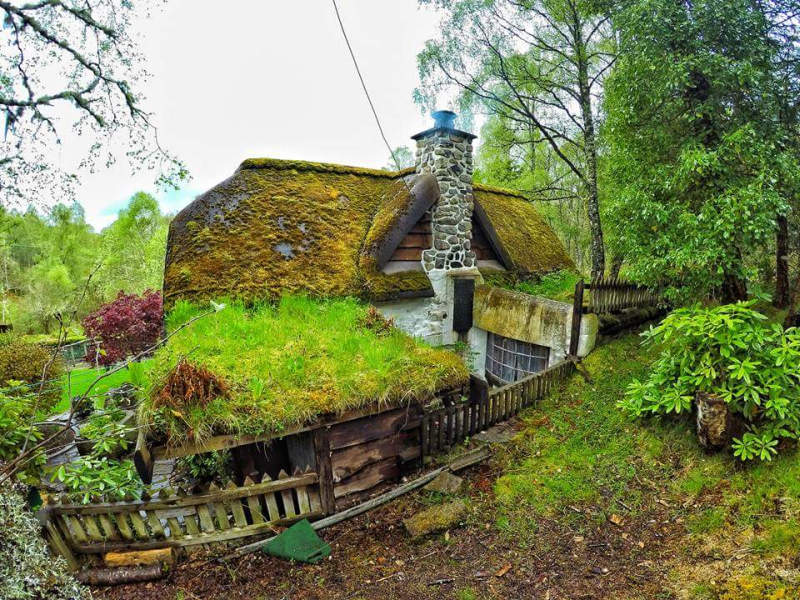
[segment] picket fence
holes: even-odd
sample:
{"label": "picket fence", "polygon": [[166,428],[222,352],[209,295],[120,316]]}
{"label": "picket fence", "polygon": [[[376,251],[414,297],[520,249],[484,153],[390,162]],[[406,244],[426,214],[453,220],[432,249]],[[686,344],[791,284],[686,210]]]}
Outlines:
{"label": "picket fence", "polygon": [[427,412],[423,416],[421,426],[421,443],[423,456],[445,451],[466,438],[486,429],[499,422],[510,419],[524,408],[534,405],[536,401],[542,398],[560,381],[564,380],[575,368],[573,361],[563,361],[545,370],[531,375],[512,383],[492,389],[480,397]]}
{"label": "picket fence", "polygon": [[304,518],[322,517],[317,474],[313,472],[296,473],[291,477],[282,470],[276,480],[265,477],[259,484],[247,478],[241,487],[230,482],[224,489],[213,485],[206,493],[188,494],[180,490],[160,489],[156,496],[139,501],[95,502],[88,504],[73,504],[65,497],[52,499],[40,513],[50,545],[75,569],[79,564],[74,554],[99,554],[120,550],[142,550],[216,543],[259,534]]}

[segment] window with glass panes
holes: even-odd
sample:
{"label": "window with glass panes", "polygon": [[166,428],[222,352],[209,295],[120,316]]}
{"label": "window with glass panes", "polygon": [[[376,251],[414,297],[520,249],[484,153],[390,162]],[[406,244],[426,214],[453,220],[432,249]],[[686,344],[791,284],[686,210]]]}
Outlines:
{"label": "window with glass panes", "polygon": [[550,350],[548,347],[504,337],[500,335],[489,332],[487,339],[487,371],[504,382],[510,383],[518,380],[530,374],[538,372],[547,368]]}

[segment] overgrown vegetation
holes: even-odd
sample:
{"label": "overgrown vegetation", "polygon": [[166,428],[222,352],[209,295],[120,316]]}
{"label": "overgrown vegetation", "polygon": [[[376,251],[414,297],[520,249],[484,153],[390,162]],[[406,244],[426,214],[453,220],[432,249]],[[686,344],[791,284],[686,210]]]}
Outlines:
{"label": "overgrown vegetation", "polygon": [[[353,299],[320,300],[289,295],[276,304],[261,304],[249,309],[237,302],[177,333],[166,346],[156,351],[150,376],[150,391],[140,407],[139,419],[170,439],[171,444],[200,440],[214,433],[275,433],[324,413],[337,412],[370,404],[404,403],[414,398],[424,400],[438,390],[463,383],[469,375],[459,356],[418,342],[396,329],[373,329],[363,326],[369,316],[368,307]],[[171,395],[168,403],[160,394],[178,363],[183,358],[218,378],[228,393],[224,396],[204,393],[198,398],[184,385],[182,396]],[[168,330],[173,331],[203,309],[181,301],[167,316]]]}
{"label": "overgrown vegetation", "polygon": [[563,302],[571,302],[574,294],[575,286],[580,278],[576,272],[569,270],[561,270],[541,276],[538,280],[520,282],[513,286],[514,290],[537,296],[541,296]]}
{"label": "overgrown vegetation", "polygon": [[740,438],[734,438],[735,455],[744,460],[756,458],[768,461],[777,453],[780,440],[797,440],[800,430],[800,330],[793,328],[785,331],[780,324],[768,324],[766,317],[752,308],[753,301],[709,308],[694,307],[675,310],[662,323],[644,334],[647,341],[660,346],[662,352],[644,381],[634,379],[621,406],[632,415],[689,413],[697,392],[705,392],[722,398],[732,412],[745,418],[749,430]]}
{"label": "overgrown vegetation", "polygon": [[0,562],[0,598],[7,600],[91,600],[91,595],[87,588],[82,587],[72,578],[63,559],[52,555],[40,533],[41,527],[33,513],[26,504],[22,486],[14,486],[4,481],[0,486],[0,553],[3,558]]}
{"label": "overgrown vegetation", "polygon": [[[42,438],[41,432],[34,426],[35,408],[35,394],[11,395],[0,388],[0,463],[9,461],[16,457],[25,443],[34,444]],[[26,467],[18,475],[18,479],[32,484],[36,483],[40,468],[44,461],[43,453],[37,453]]]}
{"label": "overgrown vegetation", "polygon": [[[536,543],[543,520],[555,520],[575,534],[590,531],[616,514],[628,521],[649,513],[657,502],[673,521],[685,524],[685,535],[669,553],[675,558],[658,566],[660,572],[670,572],[675,588],[687,591],[683,597],[702,599],[770,597],[747,594],[747,589],[793,593],[792,564],[800,555],[800,462],[797,449],[792,447],[769,462],[753,461],[743,464],[729,453],[707,454],[697,446],[692,423],[666,415],[645,421],[631,421],[617,407],[631,381],[644,378],[659,359],[660,349],[657,344],[642,345],[639,336],[630,334],[599,347],[582,363],[593,377],[591,385],[578,374],[523,416],[525,427],[499,458],[504,472],[494,485],[499,505],[497,525],[524,546]],[[734,553],[742,558],[734,563],[716,560]],[[776,577],[776,565],[782,565],[787,574]]]}
{"label": "overgrown vegetation", "polygon": [[[0,340],[0,387],[8,387],[9,393],[18,394],[38,395],[41,388],[42,393],[40,407],[41,411],[47,411],[57,399],[60,394],[60,387],[57,382],[64,370],[63,362],[58,358],[54,358],[52,351],[40,345],[26,343],[12,338],[4,342]],[[43,375],[45,379],[42,385]]]}

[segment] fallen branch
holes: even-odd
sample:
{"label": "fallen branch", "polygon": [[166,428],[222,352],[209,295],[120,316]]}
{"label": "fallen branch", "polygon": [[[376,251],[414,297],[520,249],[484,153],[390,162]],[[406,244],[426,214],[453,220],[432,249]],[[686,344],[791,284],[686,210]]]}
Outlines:
{"label": "fallen branch", "polygon": [[[441,473],[445,471],[457,471],[479,463],[488,458],[491,454],[486,447],[482,447],[456,459],[449,464],[438,468],[425,474],[414,480],[399,486],[381,495],[338,513],[311,523],[312,527],[317,531],[364,513],[418,488],[423,486],[434,479]],[[217,560],[224,561],[256,551],[277,536],[250,543],[239,547],[231,553]]]}
{"label": "fallen branch", "polygon": [[127,583],[150,581],[161,578],[166,573],[161,563],[142,567],[114,568],[94,568],[86,569],[75,574],[76,579],[85,584],[98,586],[99,585],[117,585]]}

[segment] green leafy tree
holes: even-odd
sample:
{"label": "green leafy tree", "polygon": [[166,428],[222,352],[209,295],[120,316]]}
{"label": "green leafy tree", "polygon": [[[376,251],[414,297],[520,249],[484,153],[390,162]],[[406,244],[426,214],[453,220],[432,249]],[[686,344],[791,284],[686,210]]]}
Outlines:
{"label": "green leafy tree", "polygon": [[167,235],[170,218],[162,213],[156,200],[147,193],[139,192],[131,198],[126,208],[120,211],[117,219],[101,233],[103,261],[103,266],[98,274],[104,300],[111,300],[121,291],[130,294],[139,294],[148,289],[160,289],[162,284]]}
{"label": "green leafy tree", "polygon": [[663,287],[666,295],[676,301],[713,296],[729,301],[747,297],[746,279],[756,274],[753,258],[768,251],[776,230],[776,219],[786,215],[798,192],[797,111],[798,54],[794,31],[798,13],[773,10],[775,3],[746,0],[704,0],[688,3],[665,0],[633,0],[614,16],[620,39],[620,56],[606,84],[608,180],[612,182],[606,222],[615,228],[614,242],[629,264],[629,273],[643,284]]}
{"label": "green leafy tree", "polygon": [[573,173],[546,145],[530,143],[531,131],[513,120],[492,114],[481,129],[481,143],[477,150],[475,176],[478,181],[523,192],[535,203],[539,211],[558,235],[581,272],[591,269],[589,252],[590,242],[590,232],[580,180]]}
{"label": "green leafy tree", "polygon": [[99,259],[99,239],[86,222],[80,205],[55,205],[45,218],[32,210],[23,214],[0,210],[0,274],[3,278],[3,299],[15,329],[21,333],[53,332],[59,319],[77,311],[76,317],[81,318],[91,306],[98,302],[97,287],[87,282]]}
{"label": "green leafy tree", "polygon": [[615,42],[608,15],[599,13],[594,3],[581,0],[537,0],[522,2],[510,0],[419,0],[441,10],[445,16],[437,39],[429,42],[418,56],[421,86],[417,93],[418,100],[425,103],[449,90],[457,90],[461,108],[484,110],[516,125],[515,136],[531,147],[546,146],[549,154],[559,160],[580,184],[580,192],[585,204],[591,235],[590,252],[593,276],[603,274],[605,267],[605,253],[599,205],[598,172],[598,97],[601,93],[603,81],[615,58]]}
{"label": "green leafy tree", "polygon": [[406,146],[398,146],[392,151],[384,168],[387,170],[401,170],[415,165],[415,157],[413,151]]}

